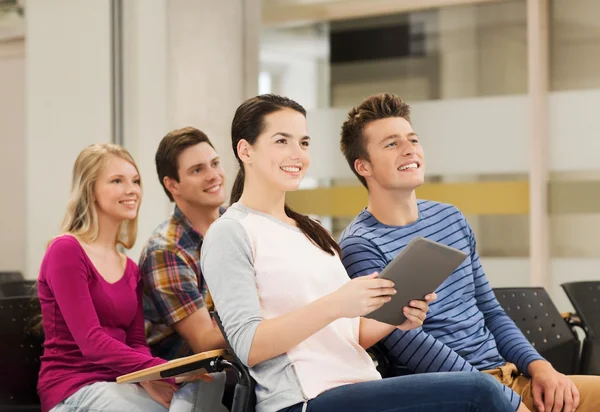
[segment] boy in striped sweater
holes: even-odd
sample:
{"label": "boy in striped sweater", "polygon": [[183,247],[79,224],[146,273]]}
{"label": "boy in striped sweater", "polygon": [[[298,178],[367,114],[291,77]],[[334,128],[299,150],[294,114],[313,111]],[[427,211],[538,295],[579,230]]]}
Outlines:
{"label": "boy in striped sweater", "polygon": [[416,199],[415,189],[423,184],[425,164],[424,151],[410,121],[410,107],[394,94],[382,94],[369,98],[350,111],[342,127],[341,148],[352,170],[369,192],[369,204],[344,231],[340,240],[343,262],[350,277],[364,276],[383,269],[414,237],[421,236],[460,249],[469,255],[459,267],[436,291],[439,299],[431,304],[426,320],[422,328],[404,332],[397,330],[382,340],[392,363],[406,366],[413,373],[458,371],[490,373],[506,386],[506,396],[516,405],[522,402],[531,410],[546,411],[600,411],[600,377],[582,376],[568,377],[558,372],[540,356],[500,306],[493,293],[477,254],[474,234],[462,213],[453,205]]}

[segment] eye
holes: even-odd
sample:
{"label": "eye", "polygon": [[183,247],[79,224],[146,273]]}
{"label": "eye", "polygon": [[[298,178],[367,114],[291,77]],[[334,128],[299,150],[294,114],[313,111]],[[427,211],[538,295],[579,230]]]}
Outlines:
{"label": "eye", "polygon": [[306,140],[304,141],[303,142],[302,140],[301,145],[305,147],[309,147],[310,145],[310,141]]}
{"label": "eye", "polygon": [[395,141],[391,142],[384,147],[388,148],[386,147],[392,147],[397,145]]}
{"label": "eye", "polygon": [[283,138],[281,139],[276,140],[275,144],[276,143],[279,144],[279,143],[283,144],[287,143],[287,139]]}
{"label": "eye", "polygon": [[198,166],[196,169],[195,167],[192,171],[193,174],[196,174],[200,172],[200,168]]}
{"label": "eye", "polygon": [[116,178],[112,180],[111,183],[115,183],[117,184],[122,183],[122,180],[120,178]]}
{"label": "eye", "polygon": [[412,140],[411,138],[411,143],[416,144],[420,143],[419,142],[419,140],[415,138],[413,138]]}
{"label": "eye", "polygon": [[213,167],[218,167],[220,165],[220,161],[214,161],[213,163]]}
{"label": "eye", "polygon": [[134,182],[134,184],[139,185],[140,185],[141,181],[140,179],[135,179]]}

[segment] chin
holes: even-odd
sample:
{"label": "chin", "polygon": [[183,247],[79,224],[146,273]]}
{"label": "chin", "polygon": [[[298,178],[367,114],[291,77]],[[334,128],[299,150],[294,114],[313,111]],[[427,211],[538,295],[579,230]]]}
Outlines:
{"label": "chin", "polygon": [[224,196],[221,196],[217,197],[211,197],[206,199],[202,199],[197,203],[200,205],[204,207],[218,207],[222,205],[226,201],[226,197]]}
{"label": "chin", "polygon": [[289,192],[298,190],[300,186],[300,181],[296,181],[298,182],[287,182],[283,184],[279,185],[282,192]]}

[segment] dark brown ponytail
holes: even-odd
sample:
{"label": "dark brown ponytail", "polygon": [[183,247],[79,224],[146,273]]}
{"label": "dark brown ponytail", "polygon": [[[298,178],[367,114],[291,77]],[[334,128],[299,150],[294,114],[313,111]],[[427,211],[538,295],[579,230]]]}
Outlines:
{"label": "dark brown ponytail", "polygon": [[245,175],[243,167],[240,165],[239,169],[232,187],[230,198],[230,204],[237,202],[241,197],[244,187],[244,183]]}
{"label": "dark brown ponytail", "polygon": [[[258,137],[264,129],[265,125],[264,119],[268,115],[283,109],[292,109],[306,117],[306,111],[300,104],[288,98],[271,94],[267,94],[251,98],[242,103],[236,111],[232,124],[232,147],[240,168],[233,185],[230,200],[231,205],[239,200],[243,192],[245,175],[243,165],[239,158],[237,151],[238,142],[243,139],[251,145],[255,144]],[[340,247],[327,230],[317,222],[307,216],[295,212],[286,205],[285,210],[286,215],[295,221],[299,229],[322,250],[331,255],[337,254],[341,256]]]}
{"label": "dark brown ponytail", "polygon": [[296,212],[291,209],[285,204],[285,212],[287,216],[295,220],[300,230],[311,240],[324,251],[332,255],[336,252],[341,258],[341,251],[340,247],[327,230],[317,222],[309,217]]}

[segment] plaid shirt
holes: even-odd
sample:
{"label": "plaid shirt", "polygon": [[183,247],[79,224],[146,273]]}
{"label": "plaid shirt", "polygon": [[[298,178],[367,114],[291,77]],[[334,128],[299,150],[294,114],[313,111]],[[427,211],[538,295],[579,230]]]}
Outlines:
{"label": "plaid shirt", "polygon": [[139,268],[144,285],[143,304],[147,339],[154,355],[168,360],[193,354],[192,350],[182,338],[177,334],[172,325],[205,306],[210,311],[214,308],[200,269],[200,251],[203,239],[202,235],[194,229],[180,209],[176,206],[171,218],[163,223],[155,230],[145,246],[140,259]]}

